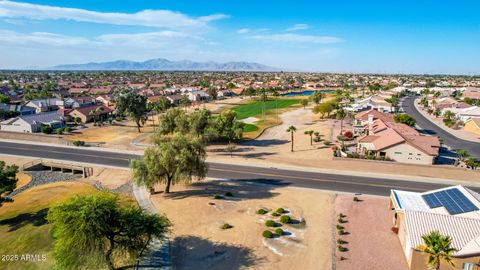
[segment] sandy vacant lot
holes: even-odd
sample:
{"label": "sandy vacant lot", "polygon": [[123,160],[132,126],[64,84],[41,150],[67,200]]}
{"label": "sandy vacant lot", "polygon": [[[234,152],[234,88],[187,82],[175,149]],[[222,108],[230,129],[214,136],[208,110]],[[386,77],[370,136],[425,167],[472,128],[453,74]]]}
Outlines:
{"label": "sandy vacant lot", "polygon": [[[344,246],[350,249],[346,252],[342,252],[336,251],[336,269],[341,270],[348,270],[352,269],[361,270],[407,270],[408,268],[400,243],[396,234],[391,231],[393,217],[394,213],[388,208],[388,198],[362,195],[357,197],[362,201],[358,202],[353,201],[353,195],[338,195],[335,200],[335,206],[336,214],[342,213],[346,215],[347,223],[342,224],[350,234],[338,237],[349,242]],[[340,261],[341,255],[347,259]]]}
{"label": "sandy vacant lot", "polygon": [[[332,196],[328,193],[322,191],[282,187],[274,183],[254,184],[248,181],[230,181],[214,180],[198,182],[187,187],[175,186],[172,193],[166,197],[161,194],[152,196],[154,203],[161,213],[165,213],[173,223],[172,234],[172,254],[175,269],[323,269],[331,269],[332,257],[332,221],[333,217]],[[270,214],[260,215],[255,213],[259,208],[274,209],[279,207],[287,208],[291,216],[298,224],[281,226],[289,234],[272,239],[264,239],[260,234],[268,228],[264,224],[267,219],[273,219]],[[213,194],[224,194],[229,191],[235,196],[217,200],[213,199]],[[219,227],[226,222],[234,226],[230,229],[223,230]],[[305,225],[297,222],[305,220]]]}

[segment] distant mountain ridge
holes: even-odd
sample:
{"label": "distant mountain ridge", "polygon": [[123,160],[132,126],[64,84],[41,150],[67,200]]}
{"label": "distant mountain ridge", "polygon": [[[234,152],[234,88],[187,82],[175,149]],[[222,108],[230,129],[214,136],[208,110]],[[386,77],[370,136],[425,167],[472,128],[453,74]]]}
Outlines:
{"label": "distant mountain ridge", "polygon": [[277,71],[279,69],[253,62],[228,62],[224,63],[212,62],[196,62],[187,60],[177,61],[172,61],[161,58],[140,62],[124,60],[120,60],[108,62],[92,62],[85,64],[69,64],[59,65],[49,68],[55,70],[133,70],[149,70],[172,71]]}

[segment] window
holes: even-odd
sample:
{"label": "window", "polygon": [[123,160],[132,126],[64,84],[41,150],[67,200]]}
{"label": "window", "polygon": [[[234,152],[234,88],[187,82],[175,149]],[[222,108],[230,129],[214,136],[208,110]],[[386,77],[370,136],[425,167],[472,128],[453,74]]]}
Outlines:
{"label": "window", "polygon": [[471,263],[463,263],[463,265],[462,270],[473,270],[473,266],[475,266]]}

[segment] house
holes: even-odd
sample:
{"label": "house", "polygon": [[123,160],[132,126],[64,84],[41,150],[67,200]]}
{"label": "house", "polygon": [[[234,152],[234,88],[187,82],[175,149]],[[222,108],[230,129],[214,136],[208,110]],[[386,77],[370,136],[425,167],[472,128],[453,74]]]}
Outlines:
{"label": "house", "polygon": [[466,121],[464,126],[464,130],[475,134],[480,135],[480,118],[470,118],[470,119]]}
{"label": "house", "polygon": [[48,98],[46,99],[31,100],[25,105],[29,107],[35,108],[36,112],[36,113],[40,113],[44,112],[55,111],[59,109],[57,108],[64,107],[64,101],[56,98]]}
{"label": "house", "polygon": [[211,100],[211,96],[204,91],[200,90],[192,90],[186,94],[189,100],[193,102],[200,101],[207,101]]}
{"label": "house", "polygon": [[14,115],[26,115],[35,114],[37,109],[23,105],[15,104],[10,104],[0,103],[0,110],[4,111],[2,112],[10,113]]}
{"label": "house", "polygon": [[96,104],[96,100],[94,97],[86,96],[78,96],[80,97],[75,97],[69,98],[64,101],[65,103],[65,107],[68,108],[76,108],[89,106],[94,105]]}
{"label": "house", "polygon": [[46,125],[51,127],[54,129],[64,127],[65,123],[65,118],[55,112],[47,112],[45,113],[35,114],[16,117],[0,122],[0,130],[5,131],[18,132],[22,132],[31,133],[40,132],[42,126]]}
{"label": "house", "polygon": [[379,112],[375,110],[360,113],[355,116],[354,131],[355,134],[363,134],[358,138],[357,145],[357,153],[364,154],[372,154],[376,156],[388,158],[398,162],[415,164],[432,165],[439,153],[440,143],[438,137],[422,135],[413,128],[407,125],[400,123],[395,123],[391,114]]}
{"label": "house", "polygon": [[170,103],[174,105],[178,105],[180,104],[181,96],[182,95],[169,95],[165,97],[170,101]]}
{"label": "house", "polygon": [[93,105],[91,106],[81,107],[73,109],[70,113],[69,111],[69,116],[73,118],[74,119],[78,117],[82,123],[86,123],[91,121],[104,120],[105,120],[107,116],[111,114],[113,110],[103,105]]}
{"label": "house", "polygon": [[101,95],[96,98],[96,101],[108,107],[113,106],[114,104],[114,99],[112,95]]}
{"label": "house", "polygon": [[473,100],[480,100],[480,88],[468,88],[463,92],[462,97],[465,98],[469,98]]}
{"label": "house", "polygon": [[426,255],[419,250],[418,246],[424,243],[421,236],[437,231],[452,238],[451,246],[457,250],[453,254],[454,267],[450,267],[442,263],[441,269],[474,270],[478,269],[480,258],[480,194],[460,185],[420,193],[400,190],[391,190],[390,199],[390,207],[394,212],[392,231],[397,234],[410,270],[421,270],[428,269],[426,262]]}

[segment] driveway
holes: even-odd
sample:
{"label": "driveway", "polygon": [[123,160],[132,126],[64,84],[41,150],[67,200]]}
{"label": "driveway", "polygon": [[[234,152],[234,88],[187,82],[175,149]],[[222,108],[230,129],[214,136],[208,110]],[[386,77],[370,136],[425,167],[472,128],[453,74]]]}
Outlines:
{"label": "driveway", "polygon": [[404,112],[412,116],[416,120],[417,124],[422,130],[425,133],[438,136],[442,139],[443,143],[448,146],[453,150],[463,149],[468,151],[469,153],[477,158],[480,158],[480,143],[477,143],[470,141],[460,139],[433,123],[425,117],[415,108],[414,103],[416,97],[412,96],[413,97],[407,97],[402,103],[402,107]]}

